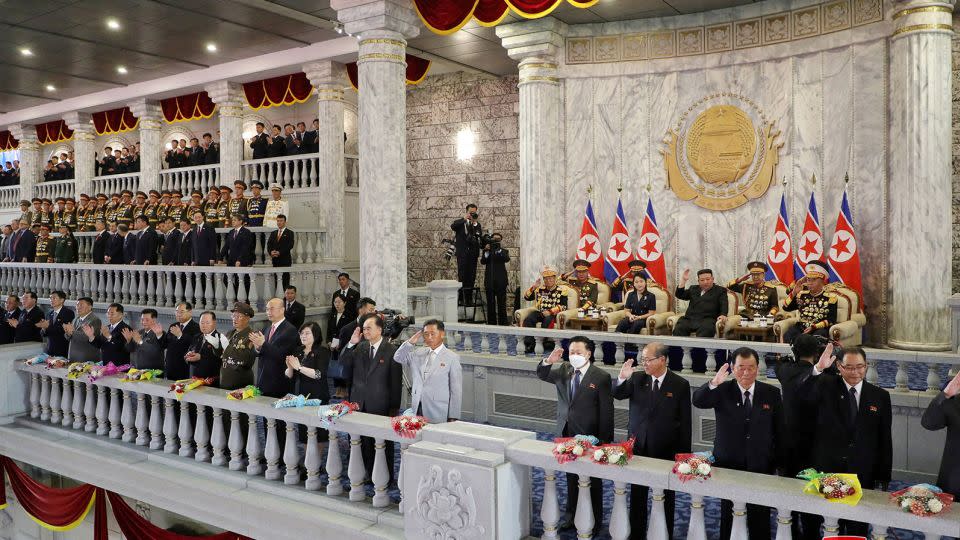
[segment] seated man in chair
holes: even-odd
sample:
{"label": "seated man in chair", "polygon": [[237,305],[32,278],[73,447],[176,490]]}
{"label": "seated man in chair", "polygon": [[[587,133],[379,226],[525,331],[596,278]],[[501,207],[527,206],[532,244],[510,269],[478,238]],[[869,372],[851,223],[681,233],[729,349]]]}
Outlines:
{"label": "seated man in chair", "polygon": [[589,272],[590,268],[590,263],[582,259],[578,259],[573,262],[574,270],[573,275],[565,274],[560,278],[571,288],[578,294],[578,308],[586,310],[595,307],[598,301],[598,280],[592,278]]}
{"label": "seated man in chair", "polygon": [[827,265],[822,261],[809,261],[805,269],[805,276],[797,281],[783,307],[785,311],[798,311],[800,321],[783,333],[783,342],[791,343],[800,333],[817,335],[829,339],[830,327],[837,323],[837,297],[832,293],[826,292],[824,288],[828,274]]}
{"label": "seated man in chair", "polygon": [[767,265],[759,261],[751,261],[747,266],[749,274],[728,282],[727,289],[740,293],[743,299],[744,306],[740,308],[740,315],[748,319],[776,315],[779,310],[777,292],[775,287],[766,283],[765,276]]}
{"label": "seated man in chair", "polygon": [[[549,328],[554,324],[556,315],[565,309],[567,305],[567,291],[558,286],[558,274],[555,268],[548,265],[542,269],[541,276],[523,295],[524,300],[534,302],[536,310],[524,318],[522,322],[523,327],[536,327],[539,322],[542,328]],[[535,337],[525,337],[524,341],[526,354],[533,354],[535,347]],[[544,349],[549,350],[553,348],[553,341],[544,339]]]}
{"label": "seated man in chair", "polygon": [[673,333],[674,336],[688,336],[695,332],[697,337],[715,337],[717,321],[725,321],[728,310],[728,296],[725,288],[715,284],[711,269],[702,269],[697,272],[698,284],[685,288],[690,275],[690,269],[685,269],[675,294],[677,299],[690,301],[686,311],[676,322]]}

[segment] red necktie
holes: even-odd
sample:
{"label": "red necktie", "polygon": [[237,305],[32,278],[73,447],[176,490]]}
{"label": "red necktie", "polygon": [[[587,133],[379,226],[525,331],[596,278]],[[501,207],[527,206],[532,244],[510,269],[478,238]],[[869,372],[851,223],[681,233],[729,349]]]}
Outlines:
{"label": "red necktie", "polygon": [[271,325],[271,327],[267,337],[267,342],[269,342],[271,340],[272,336],[273,335],[276,328],[276,326],[275,325]]}

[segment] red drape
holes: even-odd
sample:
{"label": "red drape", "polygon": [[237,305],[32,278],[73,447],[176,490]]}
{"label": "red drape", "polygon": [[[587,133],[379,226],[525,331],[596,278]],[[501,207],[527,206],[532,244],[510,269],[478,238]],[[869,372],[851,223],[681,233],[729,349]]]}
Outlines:
{"label": "red drape", "polygon": [[[190,540],[198,537],[181,535],[164,530],[154,525],[140,516],[117,494],[109,491],[108,495],[113,512],[121,531],[127,540]],[[247,537],[229,532],[225,532],[220,534],[204,536],[203,538],[215,540],[251,540]]]}
{"label": "red drape", "polygon": [[[474,17],[481,26],[494,26],[503,20],[510,11],[524,18],[538,18],[546,16],[559,6],[565,0],[414,0],[415,7],[423,23],[434,32],[440,34],[450,34],[457,31]],[[599,0],[567,0],[572,6],[584,8],[594,5]]]}
{"label": "red drape", "polygon": [[125,107],[116,109],[94,113],[92,116],[96,132],[99,135],[111,134],[129,131],[137,128],[139,121],[128,107]]}
{"label": "red drape", "polygon": [[68,128],[64,120],[54,121],[36,125],[36,129],[38,138],[40,144],[49,144],[64,141],[73,137],[73,131]]}
{"label": "red drape", "polygon": [[307,101],[314,88],[303,72],[243,84],[244,95],[249,106],[255,110],[280,105],[290,105]]}
{"label": "red drape", "polygon": [[96,495],[97,487],[87,484],[72,488],[51,488],[32,479],[18,467],[8,457],[0,457],[0,461],[6,473],[18,502],[33,519],[47,528],[54,530],[69,530],[80,523],[92,507]]}
{"label": "red drape", "polygon": [[5,151],[17,148],[18,146],[18,141],[14,138],[9,130],[0,131],[0,151]]}
{"label": "red drape", "polygon": [[161,100],[161,107],[166,123],[172,123],[203,118],[209,118],[213,113],[215,109],[215,105],[209,97],[206,91],[202,92],[191,94]]}
{"label": "red drape", "polygon": [[[431,65],[431,61],[408,54],[405,59],[407,65],[406,70],[406,83],[410,85],[414,85],[418,84],[424,80]],[[345,64],[350,82],[354,89],[358,89],[359,84],[358,75],[358,66],[356,62]]]}

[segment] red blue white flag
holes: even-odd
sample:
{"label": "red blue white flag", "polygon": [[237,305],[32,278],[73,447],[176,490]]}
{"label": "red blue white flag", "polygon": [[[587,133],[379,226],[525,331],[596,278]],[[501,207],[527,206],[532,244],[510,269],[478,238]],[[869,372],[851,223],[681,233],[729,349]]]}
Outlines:
{"label": "red blue white flag", "polygon": [[843,194],[841,206],[837,221],[835,230],[829,253],[828,265],[830,281],[839,282],[856,291],[862,299],[862,284],[859,251],[853,226],[851,213],[849,208],[846,188]]}
{"label": "red blue white flag", "polygon": [[616,212],[605,258],[604,269],[604,278],[609,284],[629,271],[629,262],[632,258],[632,247],[628,230],[626,226],[624,213],[621,201],[618,197],[618,202]]}
{"label": "red blue white flag", "polygon": [[667,288],[667,277],[662,243],[652,204],[652,199],[648,199],[648,203],[641,230],[641,235],[638,241],[637,250],[637,258],[647,263],[647,275],[663,288]]}
{"label": "red blue white flag", "polygon": [[577,249],[577,258],[585,260],[590,263],[590,274],[599,279],[603,279],[603,261],[601,256],[599,236],[593,211],[591,201],[588,200]]}
{"label": "red blue white flag", "polygon": [[798,249],[794,263],[794,277],[798,279],[805,275],[805,267],[808,262],[813,261],[822,260],[823,256],[823,240],[819,222],[814,194],[811,193],[808,209],[801,235],[798,241]]}
{"label": "red blue white flag", "polygon": [[766,271],[765,280],[777,280],[786,285],[790,285],[794,280],[794,274],[792,268],[793,259],[792,246],[788,217],[785,204],[785,195],[782,194],[779,213],[776,224],[772,244],[767,255],[768,267]]}

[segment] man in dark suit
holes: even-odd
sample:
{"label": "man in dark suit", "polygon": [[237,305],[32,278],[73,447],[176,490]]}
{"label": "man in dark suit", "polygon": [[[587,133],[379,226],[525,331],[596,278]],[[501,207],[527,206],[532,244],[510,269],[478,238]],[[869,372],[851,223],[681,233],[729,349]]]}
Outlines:
{"label": "man in dark suit", "polygon": [[192,318],[192,305],[186,301],[177,305],[175,312],[176,323],[170,325],[169,329],[159,339],[161,346],[165,348],[164,369],[164,378],[171,380],[186,379],[189,375],[189,368],[185,360],[185,356],[195,336],[201,333],[199,326]]}
{"label": "man in dark suit", "polygon": [[20,304],[20,300],[17,295],[11,294],[6,297],[4,309],[0,314],[0,345],[14,343],[15,327],[8,323],[9,320],[18,321],[21,313]]}
{"label": "man in dark suit", "polygon": [[[334,358],[338,358],[341,353],[349,343],[357,328],[360,328],[360,323],[364,316],[376,312],[376,305],[375,300],[365,297],[357,302],[358,311],[356,317],[342,327],[338,335],[334,336],[337,340],[331,342],[331,348],[334,354]],[[348,397],[350,388],[352,384],[352,373],[351,376],[343,379],[339,378],[332,378],[336,389],[334,397],[345,399]]]}
{"label": "man in dark suit", "polygon": [[12,246],[15,262],[34,262],[35,254],[36,235],[31,228],[31,224],[21,221],[20,234],[14,237]]}
{"label": "man in dark suit", "polygon": [[195,226],[193,231],[194,235],[192,243],[192,256],[191,263],[195,266],[212,266],[216,263],[217,257],[217,238],[214,228],[204,223],[202,212],[196,211],[193,217]]}
{"label": "man in dark suit", "polygon": [[95,223],[95,231],[97,234],[93,243],[92,252],[92,260],[94,264],[105,264],[105,257],[107,253],[107,247],[109,242],[112,237],[110,233],[106,230],[105,222],[101,220],[97,220]]}
{"label": "man in dark suit", "polygon": [[306,131],[304,122],[300,122],[298,125],[298,131],[302,132],[302,141],[300,147],[300,153],[304,154],[309,153],[314,153],[318,151],[318,134],[317,127],[310,131]]}
{"label": "man in dark suit", "polygon": [[[288,267],[292,265],[292,258],[291,253],[295,243],[295,232],[286,228],[286,216],[281,214],[277,216],[276,220],[278,229],[270,233],[267,243],[267,250],[271,258],[273,267]],[[283,287],[289,286],[289,273],[284,273],[282,277]]]}
{"label": "man in dark suit", "polygon": [[148,369],[164,369],[164,352],[161,340],[163,333],[162,327],[158,320],[158,312],[152,308],[146,308],[141,313],[141,331],[136,331],[131,328],[123,329],[122,334],[126,342],[125,347],[131,355],[131,365],[135,368],[143,370]]}
{"label": "man in dark suit", "polygon": [[233,228],[228,234],[223,244],[221,252],[221,260],[226,262],[226,265],[230,267],[249,267],[253,265],[254,250],[253,248],[255,239],[252,232],[244,226],[245,220],[245,215],[241,214],[233,214],[231,217],[231,224]]}
{"label": "man in dark suit", "polygon": [[305,317],[305,306],[296,300],[297,294],[297,290],[295,286],[290,285],[285,289],[284,306],[284,316],[299,330],[304,323]]}
{"label": "man in dark suit", "polygon": [[66,297],[65,292],[58,290],[50,293],[51,308],[44,319],[35,325],[41,330],[41,335],[47,338],[45,352],[51,356],[66,357],[69,349],[69,339],[65,336],[64,325],[73,321],[75,316],[74,311],[64,305]]}
{"label": "man in dark suit", "polygon": [[270,142],[268,135],[264,131],[265,125],[261,122],[256,122],[256,133],[253,138],[249,141],[251,147],[253,151],[252,159],[262,159],[268,157],[268,149]]}
{"label": "man in dark suit", "polygon": [[[335,313],[334,301],[339,297],[344,301],[344,314],[347,319],[357,318],[358,303],[360,299],[360,293],[351,287],[351,280],[349,274],[345,272],[340,272],[337,278],[339,287],[337,291],[333,293],[331,300],[331,307]],[[329,340],[337,337],[337,334],[327,336]]]}
{"label": "man in dark suit", "polygon": [[89,297],[81,297],[76,302],[76,315],[72,323],[67,323],[63,327],[69,342],[69,348],[67,358],[72,362],[96,362],[100,360],[100,350],[89,341],[82,329],[87,326],[91,326],[95,334],[99,332],[101,327],[101,321],[93,312],[93,300]]}
{"label": "man in dark suit", "polygon": [[[729,363],[723,364],[714,378],[696,390],[692,397],[693,405],[698,408],[714,410],[716,421],[716,433],[713,452],[716,466],[738,470],[772,475],[783,461],[785,442],[782,402],[779,389],[756,380],[759,362],[758,355],[753,349],[742,347],[732,352],[734,360],[733,373],[735,380],[726,381],[731,372]],[[771,538],[770,507],[747,504],[747,526],[750,540]],[[726,540],[730,538],[733,520],[731,500],[723,499],[721,503],[720,539]]]}
{"label": "man in dark suit", "polygon": [[937,486],[956,497],[960,497],[960,462],[956,459],[960,454],[960,399],[955,398],[960,391],[960,373],[958,373],[930,403],[922,416],[921,423],[925,429],[934,431],[946,428],[947,432],[946,442],[943,453],[937,481]]}
{"label": "man in dark suit", "polygon": [[[353,373],[350,401],[357,403],[361,412],[385,416],[393,416],[398,414],[401,401],[403,366],[392,360],[397,348],[383,337],[383,321],[377,314],[368,314],[362,320],[361,327],[354,330],[349,342],[339,357],[341,362],[352,367]],[[361,437],[362,455],[368,477],[372,474],[375,456],[374,440],[369,437]],[[393,479],[393,442],[387,441],[385,450],[390,478]]]}
{"label": "man in dark suit", "polygon": [[509,323],[506,304],[506,293],[508,285],[508,279],[506,264],[510,261],[509,252],[502,245],[502,235],[495,232],[492,236],[493,243],[485,245],[481,256],[481,263],[485,265],[485,273],[484,282],[486,295],[488,324],[507,326]]}
{"label": "man in dark suit", "polygon": [[466,206],[466,211],[463,217],[456,220],[451,224],[451,228],[455,233],[455,244],[457,264],[458,279],[461,283],[460,298],[461,305],[472,305],[473,291],[476,275],[477,260],[480,254],[480,239],[482,232],[482,228],[478,221],[477,205],[471,203]]}
{"label": "man in dark suit", "polygon": [[301,140],[295,130],[293,125],[288,123],[284,125],[284,142],[286,155],[295,155],[300,153],[299,148]]}
{"label": "man in dark suit", "polygon": [[[614,421],[610,376],[592,363],[595,346],[590,339],[576,335],[569,342],[569,363],[562,363],[563,348],[555,347],[551,354],[537,366],[537,375],[541,380],[555,385],[557,392],[557,426],[556,435],[566,437],[581,435],[591,435],[597,437],[601,443],[608,443],[613,439]],[[579,491],[577,474],[567,473],[567,507],[559,526],[562,530],[572,528]],[[602,520],[602,480],[592,477],[590,489],[595,524],[593,532],[595,537],[598,533]]]}
{"label": "man in dark suit", "polygon": [[120,235],[118,225],[114,224],[111,224],[105,252],[104,260],[105,264],[124,264],[123,251],[124,239]]}
{"label": "man in dark suit", "polygon": [[117,303],[111,303],[107,310],[108,324],[102,326],[100,334],[96,334],[91,326],[84,326],[83,330],[89,341],[101,350],[101,358],[105,365],[111,362],[118,366],[129,364],[130,354],[126,348],[127,341],[122,333],[130,327],[123,321],[124,307]]}
{"label": "man in dark suit", "polygon": [[[280,157],[286,155],[286,143],[280,125],[272,125],[270,142],[267,148],[267,157]],[[273,164],[274,169],[274,173],[276,173],[276,163]]]}
{"label": "man in dark suit", "polygon": [[188,266],[192,264],[193,250],[193,242],[196,236],[193,230],[189,219],[184,219],[179,222],[180,241],[174,264],[179,265]]}
{"label": "man in dark suit", "polygon": [[23,308],[18,319],[8,319],[6,323],[14,329],[14,343],[29,342],[42,342],[41,329],[36,325],[44,320],[44,315],[41,309],[37,305],[37,298],[36,293],[32,291],[25,292],[22,298]]}
{"label": "man in dark suit", "polygon": [[210,378],[218,379],[212,386],[217,387],[219,383],[219,376],[222,363],[222,355],[227,343],[227,338],[216,329],[216,314],[210,311],[206,311],[201,314],[199,327],[202,332],[194,336],[186,354],[185,359],[189,365],[191,377]]}
{"label": "man in dark suit", "polygon": [[118,227],[118,236],[120,236],[122,242],[123,264],[135,264],[136,262],[138,233],[136,231],[132,231],[124,224],[120,224]]}
{"label": "man in dark suit", "polygon": [[[811,368],[810,375],[803,383],[800,394],[817,411],[812,447],[812,465],[819,471],[856,474],[863,488],[885,490],[892,473],[892,412],[890,395],[887,391],[864,380],[868,366],[865,351],[859,347],[844,348],[838,365],[839,377],[826,371],[835,363],[833,343],[828,343],[816,365]],[[840,519],[840,534],[850,536],[868,536],[868,524]],[[817,536],[822,517],[807,516],[802,526],[808,539]]]}
{"label": "man in dark suit", "polygon": [[[651,343],[645,346],[639,359],[643,372],[635,373],[634,358],[628,359],[620,371],[613,393],[614,399],[629,399],[630,407],[628,431],[630,437],[634,439],[633,455],[674,461],[676,455],[691,452],[691,402],[689,381],[667,369],[668,347],[660,343]],[[648,487],[634,484],[631,488],[631,500],[630,515],[632,539],[645,539],[647,528],[647,507]],[[666,490],[664,496],[664,507],[669,537],[673,539],[675,498],[674,490]]]}
{"label": "man in dark suit", "polygon": [[159,238],[155,229],[149,225],[148,219],[146,215],[141,215],[136,218],[138,226],[140,230],[137,237],[136,245],[135,258],[136,264],[145,265],[155,265],[157,261]]}
{"label": "man in dark suit", "polygon": [[674,328],[673,335],[678,336],[688,336],[693,332],[699,337],[714,337],[718,320],[725,319],[728,308],[727,292],[725,288],[715,284],[711,269],[702,269],[697,272],[698,284],[685,288],[691,270],[685,269],[675,292],[676,298],[689,301],[685,314],[678,319]]}
{"label": "man in dark suit", "polygon": [[250,334],[249,338],[258,354],[258,364],[257,385],[265,396],[279,398],[287,394],[292,388],[290,381],[284,374],[286,367],[286,357],[295,354],[301,347],[298,330],[284,316],[283,301],[277,297],[267,301],[266,314],[269,322],[261,332],[254,332]]}
{"label": "man in dark suit", "polygon": [[180,250],[183,233],[175,227],[174,218],[166,217],[162,223],[163,231],[163,238],[160,262],[163,265],[176,265],[180,254]]}
{"label": "man in dark suit", "polygon": [[220,148],[219,143],[213,142],[211,133],[203,133],[203,160],[204,164],[210,165],[219,163],[219,154]]}

